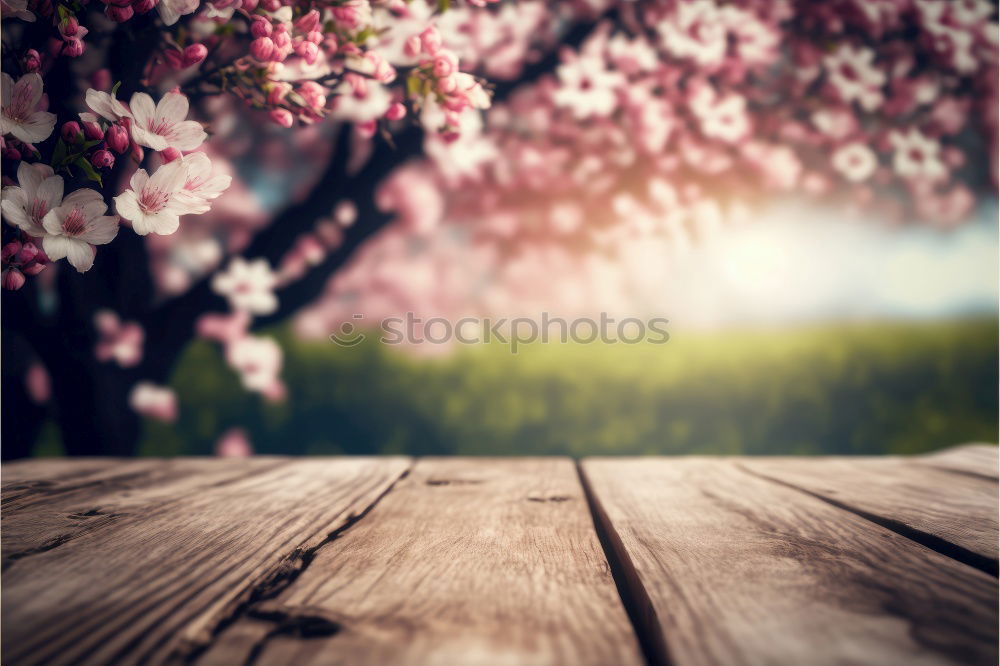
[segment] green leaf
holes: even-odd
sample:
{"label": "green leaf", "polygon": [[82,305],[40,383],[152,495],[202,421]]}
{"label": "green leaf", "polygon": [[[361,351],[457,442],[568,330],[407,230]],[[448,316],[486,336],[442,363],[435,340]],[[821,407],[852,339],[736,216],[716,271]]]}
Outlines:
{"label": "green leaf", "polygon": [[84,172],[88,179],[96,182],[103,187],[102,177],[94,168],[92,164],[84,157],[80,156],[75,160],[74,164],[80,167]]}
{"label": "green leaf", "polygon": [[53,151],[52,160],[54,168],[58,168],[65,161],[67,153],[66,143],[60,137]]}
{"label": "green leaf", "polygon": [[420,91],[421,86],[421,82],[419,78],[411,74],[407,79],[406,83],[407,93],[409,97],[414,97],[418,95]]}
{"label": "green leaf", "polygon": [[111,97],[116,97],[117,90],[118,90],[122,83],[121,81],[117,81],[114,85],[110,93]]}

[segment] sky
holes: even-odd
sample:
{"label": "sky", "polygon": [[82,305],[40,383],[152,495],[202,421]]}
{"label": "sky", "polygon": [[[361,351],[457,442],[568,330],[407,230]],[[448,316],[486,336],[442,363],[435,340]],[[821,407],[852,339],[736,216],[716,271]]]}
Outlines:
{"label": "sky", "polygon": [[890,227],[873,220],[849,219],[834,211],[810,208],[794,204],[777,204],[751,222],[700,242],[694,248],[672,259],[664,286],[662,309],[678,327],[713,328],[736,324],[777,325],[823,321],[846,321],[880,319],[928,319],[997,314],[998,297],[998,229],[996,204],[981,207],[975,219],[954,230],[939,230],[918,224]]}

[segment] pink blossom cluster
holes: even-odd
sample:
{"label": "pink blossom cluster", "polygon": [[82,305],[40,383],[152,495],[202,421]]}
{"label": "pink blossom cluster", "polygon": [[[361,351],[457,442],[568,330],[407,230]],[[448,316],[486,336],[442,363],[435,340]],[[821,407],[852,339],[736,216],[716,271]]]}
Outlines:
{"label": "pink blossom cluster", "polygon": [[[748,206],[776,195],[807,195],[897,222],[920,220],[946,228],[967,218],[981,193],[995,191],[997,176],[997,7],[975,0],[954,3],[917,0],[836,0],[829,2],[675,0],[619,6],[620,21],[599,26],[578,50],[565,49],[557,71],[491,108],[484,123],[470,117],[455,141],[424,140],[428,161],[401,166],[380,188],[379,203],[397,214],[397,226],[382,235],[329,284],[326,296],[298,320],[302,332],[332,331],[358,309],[393,316],[408,310],[463,314],[487,301],[507,314],[532,303],[577,303],[582,288],[592,295],[618,282],[604,260],[614,256],[627,266],[651,239],[665,239],[677,247],[743,217]],[[467,239],[457,245],[478,258],[477,266],[461,279],[449,279],[456,252],[455,234]]]}

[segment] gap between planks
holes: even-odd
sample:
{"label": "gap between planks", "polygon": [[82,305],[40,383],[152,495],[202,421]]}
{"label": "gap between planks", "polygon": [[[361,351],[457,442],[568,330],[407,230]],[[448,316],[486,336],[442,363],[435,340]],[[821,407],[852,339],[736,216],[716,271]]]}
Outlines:
{"label": "gap between planks", "polygon": [[[321,549],[342,536],[351,528],[362,520],[402,481],[412,472],[417,462],[417,458],[411,458],[406,468],[370,503],[359,513],[348,518],[345,523],[330,533],[319,543],[298,554],[294,553],[285,556],[286,561],[296,555],[300,565],[290,569],[279,569],[274,575],[264,578],[251,587],[247,598],[228,615],[220,619],[211,632],[211,637],[206,643],[195,645],[183,652],[178,652],[173,660],[185,664],[194,664],[200,656],[210,649],[214,641],[223,631],[241,618],[251,614],[255,606],[277,595],[292,584],[307,569]],[[248,656],[244,666],[252,666],[256,661],[263,644],[273,635],[289,631],[289,618],[272,617],[266,614],[258,616],[269,619],[275,623],[275,628],[263,638],[260,645],[254,647]],[[303,626],[298,628],[305,634],[311,628]],[[311,629],[318,632],[323,630],[315,626]],[[303,618],[307,623],[309,618]]]}

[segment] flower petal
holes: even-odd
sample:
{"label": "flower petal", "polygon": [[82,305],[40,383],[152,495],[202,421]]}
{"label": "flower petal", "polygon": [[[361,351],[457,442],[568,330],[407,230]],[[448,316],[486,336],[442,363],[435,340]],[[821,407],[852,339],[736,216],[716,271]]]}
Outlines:
{"label": "flower petal", "polygon": [[119,222],[117,216],[103,216],[92,219],[88,224],[84,232],[77,236],[78,239],[94,245],[101,245],[106,244],[115,238],[119,230]]}
{"label": "flower petal", "polygon": [[126,190],[119,195],[114,197],[115,209],[120,216],[131,221],[138,219],[144,215],[139,207],[136,192],[130,190]]}
{"label": "flower petal", "polygon": [[170,145],[178,150],[187,151],[196,149],[206,140],[207,134],[201,124],[194,121],[183,121],[174,126],[167,132],[166,137]]}
{"label": "flower petal", "polygon": [[36,111],[24,122],[20,124],[14,124],[10,131],[16,137],[28,143],[40,143],[46,139],[51,135],[56,122],[56,115],[52,113],[43,111]]}
{"label": "flower petal", "polygon": [[180,123],[186,120],[189,109],[189,103],[187,97],[181,93],[167,92],[161,99],[157,105],[156,110],[156,116],[158,120],[166,120],[173,124]]}

